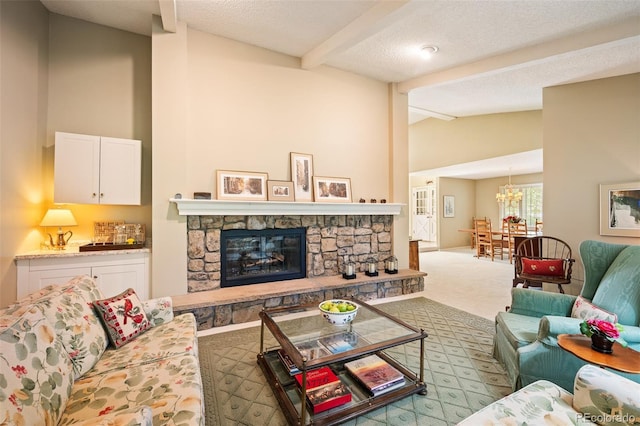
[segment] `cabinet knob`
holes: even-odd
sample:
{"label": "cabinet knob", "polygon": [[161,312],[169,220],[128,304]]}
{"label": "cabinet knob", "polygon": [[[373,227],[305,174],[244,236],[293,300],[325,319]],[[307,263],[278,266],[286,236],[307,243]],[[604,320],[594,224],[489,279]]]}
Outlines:
{"label": "cabinet knob", "polygon": [[100,196],[101,198],[105,196],[104,195],[103,193],[100,193]]}
{"label": "cabinet knob", "polygon": [[92,193],[92,198],[94,198],[98,195],[96,193]]}
{"label": "cabinet knob", "polygon": [[97,280],[98,278],[98,276],[93,276],[93,279]]}

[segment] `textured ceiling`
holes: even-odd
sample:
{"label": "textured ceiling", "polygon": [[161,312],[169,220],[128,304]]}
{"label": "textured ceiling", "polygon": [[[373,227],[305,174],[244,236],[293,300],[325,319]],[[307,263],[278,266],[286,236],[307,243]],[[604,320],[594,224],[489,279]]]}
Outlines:
{"label": "textured ceiling", "polygon": [[[411,124],[427,117],[451,118],[494,113],[542,109],[542,88],[556,85],[640,72],[640,0],[488,0],[482,1],[452,0],[177,0],[40,0],[52,12],[140,34],[151,35],[151,15],[161,15],[164,21],[176,19],[195,29],[300,58],[303,68],[327,65],[383,81],[398,83],[401,91],[408,93]],[[428,62],[419,55],[420,48],[426,45],[438,45],[439,51]]]}

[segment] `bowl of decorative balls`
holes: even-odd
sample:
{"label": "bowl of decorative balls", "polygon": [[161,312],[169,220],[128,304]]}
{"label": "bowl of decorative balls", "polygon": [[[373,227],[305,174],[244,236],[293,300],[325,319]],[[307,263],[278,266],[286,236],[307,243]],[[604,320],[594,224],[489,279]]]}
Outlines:
{"label": "bowl of decorative balls", "polygon": [[331,324],[336,325],[347,325],[355,318],[358,310],[358,305],[348,300],[336,299],[331,300],[327,300],[319,304],[319,308],[323,317]]}

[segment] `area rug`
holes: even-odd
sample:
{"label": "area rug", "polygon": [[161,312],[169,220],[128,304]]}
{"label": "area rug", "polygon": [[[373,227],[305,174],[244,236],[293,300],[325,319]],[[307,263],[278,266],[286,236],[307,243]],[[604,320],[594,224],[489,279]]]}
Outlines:
{"label": "area rug", "polygon": [[[427,385],[427,396],[414,395],[344,423],[346,425],[453,425],[494,401],[512,392],[504,370],[491,356],[494,328],[491,321],[425,298],[421,297],[376,305],[381,309],[407,322],[425,330],[429,335],[425,342],[425,381]],[[256,357],[260,347],[260,326],[201,337],[198,342],[205,398],[206,426],[248,425],[253,426],[285,426],[286,421],[272,392],[256,362]],[[402,362],[416,358],[417,342],[388,350],[390,355]],[[267,344],[273,346],[276,342],[265,329]]]}

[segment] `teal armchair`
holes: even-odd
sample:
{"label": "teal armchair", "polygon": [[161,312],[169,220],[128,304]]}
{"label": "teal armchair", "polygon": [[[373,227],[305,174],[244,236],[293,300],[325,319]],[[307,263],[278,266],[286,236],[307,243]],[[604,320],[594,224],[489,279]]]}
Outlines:
{"label": "teal armchair", "polygon": [[[579,334],[580,319],[570,317],[576,296],[514,287],[512,291],[512,303],[508,312],[500,312],[496,317],[496,332],[493,355],[505,368],[514,391],[540,379],[550,380],[572,393],[576,372],[587,363],[559,347],[557,341],[558,334]],[[596,241],[584,241],[580,246],[580,254],[585,270],[585,279],[581,295],[595,305],[618,316],[618,321],[624,328],[622,335],[632,349],[640,351],[640,246],[613,244]],[[617,373],[640,384],[640,374]]]}

